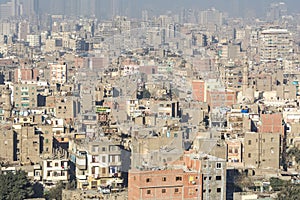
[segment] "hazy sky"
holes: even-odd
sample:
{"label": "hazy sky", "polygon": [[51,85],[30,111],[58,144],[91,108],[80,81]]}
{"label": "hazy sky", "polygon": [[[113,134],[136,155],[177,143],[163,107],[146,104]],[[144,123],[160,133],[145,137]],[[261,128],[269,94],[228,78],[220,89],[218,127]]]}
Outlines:
{"label": "hazy sky", "polygon": [[[178,11],[184,8],[189,8],[206,9],[212,7],[228,13],[233,16],[242,15],[248,12],[257,13],[255,14],[263,15],[266,10],[268,6],[272,2],[278,2],[280,1],[268,0],[95,0],[99,8],[95,8],[100,12],[111,12],[112,1],[114,1],[117,7],[124,12],[129,13],[134,13],[140,15],[140,11],[144,9],[152,9],[152,13],[164,13],[168,10],[174,11]],[[62,4],[62,2],[80,2],[78,1],[87,2],[92,2],[93,0],[38,0],[41,8],[43,9],[50,9],[51,5],[58,4]],[[286,0],[284,1],[287,5],[290,12],[300,12],[300,0]],[[6,2],[10,0],[0,0],[0,2]]]}

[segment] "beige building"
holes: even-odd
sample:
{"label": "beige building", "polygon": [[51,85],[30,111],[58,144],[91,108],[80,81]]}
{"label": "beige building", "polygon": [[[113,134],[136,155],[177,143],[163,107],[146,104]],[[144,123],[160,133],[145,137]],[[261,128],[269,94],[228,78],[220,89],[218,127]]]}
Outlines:
{"label": "beige building", "polygon": [[118,188],[124,181],[120,178],[121,174],[121,150],[119,146],[111,140],[105,137],[100,138],[102,139],[95,139],[87,143],[80,140],[71,140],[69,148],[71,156],[70,155],[71,162],[74,162],[76,167],[75,173],[77,178],[77,188],[82,189],[97,189],[101,187],[111,186],[113,188]]}
{"label": "beige building", "polygon": [[21,108],[28,108],[37,107],[37,85],[35,84],[29,84],[23,83],[25,84],[18,83],[20,84],[14,84],[13,98],[15,107],[20,109]]}
{"label": "beige building", "polygon": [[280,133],[263,133],[247,132],[245,133],[244,144],[244,163],[246,168],[253,169],[253,170],[264,169],[278,170],[280,166],[280,151],[281,137]]}

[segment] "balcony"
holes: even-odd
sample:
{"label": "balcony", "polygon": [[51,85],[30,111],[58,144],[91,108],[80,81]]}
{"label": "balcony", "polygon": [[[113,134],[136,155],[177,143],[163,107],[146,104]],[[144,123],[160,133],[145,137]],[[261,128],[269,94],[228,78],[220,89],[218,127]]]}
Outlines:
{"label": "balcony", "polygon": [[116,161],[114,162],[109,162],[109,166],[121,166],[121,161]]}
{"label": "balcony", "polygon": [[76,167],[81,170],[85,170],[87,167],[87,160],[86,155],[76,155]]}
{"label": "balcony", "polygon": [[85,175],[76,175],[76,178],[79,180],[87,180],[87,176]]}

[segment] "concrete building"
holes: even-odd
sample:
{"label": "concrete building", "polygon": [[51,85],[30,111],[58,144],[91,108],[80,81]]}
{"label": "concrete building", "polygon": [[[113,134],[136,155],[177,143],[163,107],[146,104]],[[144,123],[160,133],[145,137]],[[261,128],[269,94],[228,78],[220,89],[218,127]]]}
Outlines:
{"label": "concrete building", "polygon": [[48,184],[55,184],[61,181],[66,183],[69,179],[69,160],[67,159],[46,159],[48,160],[43,160],[43,167],[42,165],[43,173],[43,183],[47,185]]}
{"label": "concrete building", "polygon": [[30,68],[19,68],[14,70],[14,79],[16,83],[22,82],[25,81],[34,81],[32,80],[36,81],[38,76],[38,69]]}
{"label": "concrete building", "polygon": [[41,36],[39,35],[27,35],[27,42],[28,42],[30,47],[40,47],[41,43]]}
{"label": "concrete building", "polygon": [[103,137],[97,141],[95,139],[87,143],[81,143],[80,140],[71,140],[70,144],[71,162],[75,162],[76,169],[75,171],[77,179],[77,188],[84,189],[98,189],[101,187],[105,187],[109,186],[113,188],[119,188],[123,182],[121,178],[121,150],[119,146],[111,140],[110,141],[107,137]]}
{"label": "concrete building", "polygon": [[206,88],[205,81],[201,80],[193,80],[192,83],[192,88],[193,100],[194,100],[202,102],[206,102]]}
{"label": "concrete building", "polygon": [[283,135],[284,133],[283,118],[281,113],[274,113],[272,114],[261,114],[261,124],[259,127],[259,132],[266,133],[279,133]]}
{"label": "concrete building", "polygon": [[20,83],[16,83],[18,84],[14,84],[13,98],[15,107],[20,109],[22,108],[26,108],[37,107],[37,84],[32,84]]}
{"label": "concrete building", "polygon": [[2,152],[0,156],[0,160],[5,163],[8,162],[12,162],[16,160],[16,146],[15,148],[17,138],[15,133],[12,129],[12,124],[8,123],[0,126],[1,127],[0,132],[0,151]]}
{"label": "concrete building", "polygon": [[50,66],[50,82],[53,84],[57,83],[59,84],[63,84],[67,82],[67,66],[64,62],[64,64],[59,64],[55,63],[57,64],[49,64]]}
{"label": "concrete building", "polygon": [[263,170],[269,169],[275,172],[279,169],[281,145],[281,134],[277,133],[263,133],[247,132],[245,133],[244,146],[244,161],[245,167],[254,171],[253,175],[254,174],[259,174]]}
{"label": "concrete building", "polygon": [[261,62],[267,63],[270,62],[275,62],[280,60],[284,60],[293,52],[292,45],[291,33],[286,29],[269,29],[261,31],[259,38],[260,58]]}
{"label": "concrete building", "polygon": [[226,164],[225,160],[204,154],[198,154],[188,152],[180,158],[178,161],[161,169],[138,170],[134,169],[129,171],[129,183],[128,198],[129,200],[150,199],[176,199],[178,200],[183,199],[187,200],[198,199],[217,199],[224,200],[226,196]]}

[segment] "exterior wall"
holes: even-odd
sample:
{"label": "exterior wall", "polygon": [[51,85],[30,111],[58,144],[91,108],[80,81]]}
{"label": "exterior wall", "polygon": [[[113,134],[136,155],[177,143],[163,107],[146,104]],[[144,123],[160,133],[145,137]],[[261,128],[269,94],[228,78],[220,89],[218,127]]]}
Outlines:
{"label": "exterior wall", "polygon": [[56,108],[56,117],[58,118],[67,119],[74,118],[75,115],[74,110],[74,103],[72,98],[70,97],[62,97],[57,99],[56,100],[55,104]]}
{"label": "exterior wall", "polygon": [[291,37],[290,33],[288,30],[284,29],[267,29],[269,30],[265,30],[260,33],[259,43],[260,51],[260,58],[262,62],[274,62],[279,59],[284,59],[292,52]]}
{"label": "exterior wall", "polygon": [[[92,142],[87,146],[83,148],[79,146],[73,148],[72,153],[76,158],[76,174],[78,178],[77,181],[77,187],[80,189],[97,189],[100,187],[105,187],[110,186],[113,188],[120,187],[118,186],[124,182],[120,177],[121,161],[121,150],[117,145],[111,144],[107,141],[103,141],[101,142]],[[75,150],[77,149],[81,149],[80,151]],[[85,151],[81,150],[85,148]]]}
{"label": "exterior wall", "polygon": [[206,101],[206,93],[205,82],[201,80],[193,80],[192,83],[192,87],[193,99],[197,101],[204,102]]}
{"label": "exterior wall", "polygon": [[20,69],[15,69],[14,78],[15,82],[23,81],[36,80],[37,80],[38,73],[38,69],[30,69],[26,68],[22,68]]}
{"label": "exterior wall", "polygon": [[214,199],[225,200],[226,196],[226,164],[225,160],[210,156],[197,158],[199,155],[187,153],[177,164],[182,166],[182,169],[168,169],[143,171],[139,171],[135,169],[129,171],[129,177],[128,198],[129,200],[148,199],[183,199],[187,200],[198,199]]}
{"label": "exterior wall", "polygon": [[140,70],[141,73],[144,73],[148,75],[152,74],[156,74],[158,69],[158,67],[156,66],[140,66],[139,70]]}
{"label": "exterior wall", "polygon": [[13,91],[15,107],[18,108],[24,108],[37,107],[37,85],[35,84],[15,84],[14,87],[14,91]]}
{"label": "exterior wall", "polygon": [[213,108],[224,106],[231,106],[236,103],[236,95],[235,91],[227,90],[208,90],[207,93],[207,103]]}
{"label": "exterior wall", "polygon": [[128,200],[147,199],[173,199],[177,200],[182,199],[197,199],[198,194],[201,190],[201,180],[202,180],[197,172],[192,172],[186,173],[181,169],[175,170],[174,168],[169,170],[143,171],[135,171],[133,170],[129,172]]}
{"label": "exterior wall", "polygon": [[262,124],[259,128],[259,132],[266,133],[279,133],[283,134],[284,128],[282,124],[282,122],[283,118],[281,113],[278,113],[274,114],[261,114],[261,118]]}
{"label": "exterior wall", "polygon": [[245,134],[244,147],[245,147],[244,152],[244,156],[245,167],[248,168],[252,168],[254,169],[259,168],[264,169],[268,168],[275,169],[273,170],[279,169],[280,151],[280,144],[281,138],[279,133],[258,133],[250,132]]}
{"label": "exterior wall", "polygon": [[67,65],[65,64],[50,64],[50,81],[52,84],[55,83],[63,84],[67,82]]}
{"label": "exterior wall", "polygon": [[5,161],[12,162],[16,160],[16,147],[15,149],[16,141],[16,136],[12,129],[11,130],[10,126],[1,126],[0,135],[0,153],[1,151],[0,159]]}
{"label": "exterior wall", "polygon": [[18,160],[22,163],[37,163],[42,160],[41,159],[40,157],[41,153],[41,139],[40,134],[35,134],[35,127],[31,126],[21,126],[21,125],[17,127],[16,126],[14,130],[17,135],[17,147],[16,151],[17,155],[17,160]]}
{"label": "exterior wall", "polygon": [[43,163],[43,180],[46,184],[48,182],[53,183],[51,182],[56,183],[60,181],[61,181],[65,182],[69,180],[69,163],[68,159],[59,159],[55,160],[44,160]]}
{"label": "exterior wall", "polygon": [[243,152],[242,145],[241,141],[237,141],[228,140],[227,142],[226,140],[227,146],[227,162],[240,163],[242,162],[242,154]]}

